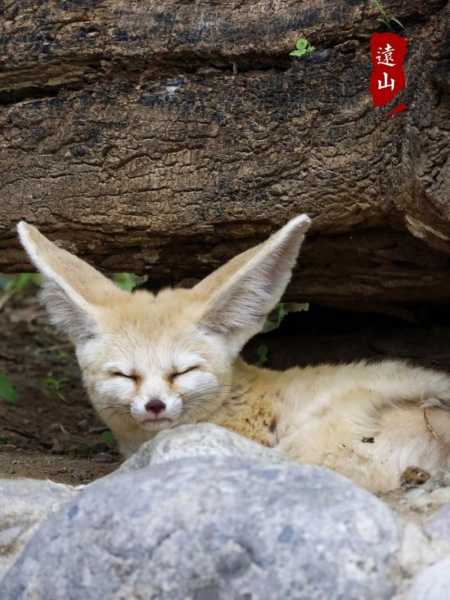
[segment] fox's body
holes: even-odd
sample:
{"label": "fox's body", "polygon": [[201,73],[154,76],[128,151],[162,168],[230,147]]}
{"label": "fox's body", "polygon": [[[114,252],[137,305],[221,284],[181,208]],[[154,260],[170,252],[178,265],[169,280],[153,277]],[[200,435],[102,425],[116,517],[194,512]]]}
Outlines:
{"label": "fox's body", "polygon": [[267,446],[274,447],[300,462],[321,465],[334,469],[373,491],[383,492],[399,487],[402,473],[413,465],[431,473],[450,464],[450,376],[433,370],[413,367],[401,361],[295,368],[282,372],[260,369],[246,364],[238,357],[243,344],[260,329],[267,314],[279,300],[287,284],[309,219],[299,216],[264,243],[238,256],[212,274],[191,290],[165,290],[156,296],[145,290],[130,294],[121,290],[84,262],[57,247],[30,226],[21,224],[20,236],[32,259],[46,277],[45,299],[53,322],[69,334],[75,345],[85,384],[94,407],[113,432],[123,453],[127,456],[162,429],[188,423],[210,422],[226,427]]}
{"label": "fox's body", "polygon": [[[275,448],[299,462],[324,466],[342,473],[360,485],[377,492],[385,492],[399,487],[402,475],[408,467],[415,466],[432,473],[445,466],[450,467],[450,412],[435,406],[428,406],[426,401],[437,404],[437,398],[450,398],[450,378],[438,372],[412,367],[402,361],[386,361],[370,364],[362,362],[345,365],[321,365],[316,367],[294,368],[281,372],[253,367],[239,360],[234,366],[232,384],[222,405],[205,419],[198,415],[198,422],[206,421],[222,426],[264,445]],[[141,444],[153,437],[156,433],[144,431],[132,419],[126,420],[122,413],[115,416],[105,413],[103,417],[119,441],[123,454],[127,456],[135,452]],[[194,416],[188,422],[197,422]]]}

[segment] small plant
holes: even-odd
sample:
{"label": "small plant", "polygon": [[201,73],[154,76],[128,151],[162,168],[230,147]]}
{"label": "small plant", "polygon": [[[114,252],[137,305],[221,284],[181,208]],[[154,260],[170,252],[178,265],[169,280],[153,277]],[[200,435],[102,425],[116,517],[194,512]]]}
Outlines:
{"label": "small plant", "polygon": [[67,363],[70,358],[70,357],[69,353],[63,350],[56,350],[55,355],[56,358],[59,362],[63,363]]}
{"label": "small plant", "polygon": [[378,21],[379,21],[389,29],[392,29],[394,24],[398,25],[400,28],[405,29],[402,23],[389,12],[383,5],[379,0],[372,0],[373,6],[379,13]]}
{"label": "small plant", "polygon": [[279,328],[283,320],[287,314],[301,312],[309,310],[309,303],[278,303],[274,309],[268,316],[261,333],[266,333],[274,330]]}
{"label": "small plant", "polygon": [[143,283],[147,280],[147,276],[140,277],[133,273],[121,272],[123,273],[117,273],[113,276],[113,280],[117,286],[126,291],[132,292],[137,286]]}
{"label": "small plant", "polygon": [[40,274],[32,273],[22,273],[17,275],[12,275],[0,274],[0,289],[3,293],[0,297],[0,311],[10,299],[10,298],[21,293],[31,284],[40,285],[42,279]]}
{"label": "small plant", "polygon": [[[262,329],[262,333],[267,333],[275,330],[279,328],[283,320],[287,314],[301,312],[309,310],[309,303],[278,303],[268,316]],[[257,365],[261,367],[268,363],[269,359],[269,349],[265,344],[261,344],[256,348],[257,361]]]}
{"label": "small plant", "polygon": [[310,55],[315,51],[315,47],[311,45],[309,41],[302,35],[296,42],[296,49],[290,52],[289,55],[301,58],[306,57]]}
{"label": "small plant", "polygon": [[69,380],[67,378],[54,376],[50,372],[47,377],[42,380],[42,383],[49,392],[57,396],[64,401],[63,389],[65,385]]}
{"label": "small plant", "polygon": [[104,443],[110,447],[114,445],[114,440],[112,432],[109,430],[105,431],[104,431],[101,436]]}
{"label": "small plant", "polygon": [[9,404],[15,406],[17,402],[17,393],[15,388],[10,381],[6,374],[0,372],[0,397],[4,400]]}
{"label": "small plant", "polygon": [[6,292],[19,293],[26,289],[30,284],[40,285],[42,279],[40,275],[35,273],[23,273],[16,275],[10,275],[0,274],[0,289]]}
{"label": "small plant", "polygon": [[278,329],[285,316],[289,313],[288,312],[285,307],[285,304],[279,303],[275,308],[268,316],[261,332],[266,333]]}

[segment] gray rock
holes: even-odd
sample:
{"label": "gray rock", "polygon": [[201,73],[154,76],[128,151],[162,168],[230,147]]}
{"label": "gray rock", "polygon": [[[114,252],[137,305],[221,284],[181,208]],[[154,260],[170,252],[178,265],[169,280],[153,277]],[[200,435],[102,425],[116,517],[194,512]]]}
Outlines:
{"label": "gray rock", "polygon": [[39,599],[96,600],[100,598],[131,600],[291,600],[388,600],[394,595],[393,576],[398,566],[393,558],[398,546],[397,523],[388,507],[372,495],[328,470],[310,466],[284,465],[264,465],[260,462],[218,457],[177,460],[94,482],[41,526],[0,585],[1,600]]}
{"label": "gray rock", "polygon": [[0,480],[0,579],[13,562],[16,556],[31,537],[35,527],[51,513],[56,511],[63,503],[69,501],[77,491],[73,487],[46,481],[28,479],[20,480]]}
{"label": "gray rock", "polygon": [[260,460],[267,464],[274,464],[285,463],[296,464],[275,450],[265,447],[227,429],[216,425],[204,423],[195,425],[187,425],[160,432],[154,439],[142,445],[136,453],[132,456],[118,469],[110,477],[123,472],[131,471],[173,460],[190,457],[216,456],[246,458]]}
{"label": "gray rock", "polygon": [[407,600],[446,600],[450,599],[450,557],[447,557],[421,572],[415,579],[407,596]]}
{"label": "gray rock", "polygon": [[450,542],[450,504],[446,504],[425,521],[424,526],[425,531],[432,537],[438,539],[442,539]]}
{"label": "gray rock", "polygon": [[[287,462],[286,458],[245,438],[218,426],[206,424],[195,426],[186,426],[162,432],[152,441],[146,444],[118,470],[108,477],[127,471],[132,471],[163,462],[188,456],[246,456],[272,463]],[[0,480],[0,577],[12,563],[18,553],[30,538],[35,525],[41,522],[49,512],[54,511],[64,502],[71,498],[75,488],[47,481],[25,480]]]}

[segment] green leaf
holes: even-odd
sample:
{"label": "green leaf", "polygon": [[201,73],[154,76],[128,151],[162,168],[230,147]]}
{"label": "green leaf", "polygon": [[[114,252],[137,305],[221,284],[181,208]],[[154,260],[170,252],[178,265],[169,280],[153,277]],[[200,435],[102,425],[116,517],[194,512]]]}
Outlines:
{"label": "green leaf", "polygon": [[70,356],[66,351],[62,350],[56,350],[55,353],[55,357],[56,357],[58,361],[65,363],[69,360]]}
{"label": "green leaf", "polygon": [[110,446],[114,445],[114,439],[111,431],[108,430],[108,431],[103,432],[101,437],[102,437],[103,442]]}
{"label": "green leaf", "polygon": [[55,376],[51,373],[49,373],[48,376],[42,379],[42,384],[49,390],[58,394],[63,390],[64,386],[68,383],[69,379],[65,377],[59,377]]}
{"label": "green leaf", "polygon": [[17,401],[17,393],[15,387],[11,383],[8,377],[4,374],[0,372],[0,398],[2,398],[8,403],[12,405],[16,405]]}
{"label": "green leaf", "polygon": [[136,275],[132,273],[128,273],[124,272],[125,273],[118,273],[114,275],[113,279],[116,284],[122,289],[126,291],[133,291],[139,283],[139,279]]}
{"label": "green leaf", "polygon": [[26,289],[31,282],[32,280],[32,274],[30,273],[22,273],[15,277],[12,287],[13,291],[18,293],[21,292]]}
{"label": "green leaf", "polygon": [[372,4],[379,13],[380,15],[377,20],[380,22],[386,27],[391,29],[393,22],[403,29],[406,29],[401,22],[390,14],[379,0],[373,0]]}
{"label": "green leaf", "polygon": [[396,18],[394,17],[393,16],[390,20],[395,23],[403,29],[405,29],[404,25]]}
{"label": "green leaf", "polygon": [[288,313],[283,303],[279,303],[274,309],[268,316],[265,323],[262,331],[265,333],[277,329],[280,325],[284,318]]}
{"label": "green leaf", "polygon": [[31,284],[40,285],[42,281],[41,275],[37,273],[21,273],[17,275],[10,275],[0,274],[0,289],[10,294],[14,294],[19,293],[23,291]]}
{"label": "green leaf", "polygon": [[301,51],[303,50],[304,51],[306,50],[309,44],[309,43],[306,38],[302,37],[298,39],[296,44],[296,48]]}
{"label": "green leaf", "polygon": [[305,37],[301,36],[296,43],[296,49],[290,52],[290,56],[302,57],[306,56],[314,52],[315,48],[309,42]]}

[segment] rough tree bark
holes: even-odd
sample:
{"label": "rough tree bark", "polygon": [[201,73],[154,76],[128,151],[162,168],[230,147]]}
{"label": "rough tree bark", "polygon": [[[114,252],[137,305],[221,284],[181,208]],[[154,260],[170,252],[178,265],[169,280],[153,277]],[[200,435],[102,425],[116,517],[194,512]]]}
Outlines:
{"label": "rough tree bark", "polygon": [[[389,119],[386,110],[374,110],[367,90],[370,72],[369,37],[380,26],[370,2],[355,0],[332,2],[313,0],[148,1],[114,0],[3,0],[0,10],[0,271],[30,269],[15,239],[15,223],[22,217],[104,269],[149,272],[154,283],[169,283],[202,275],[301,211],[315,217],[313,233],[304,249],[300,267],[288,293],[289,297],[349,306],[429,300],[444,302],[450,299],[450,4],[441,0],[391,0],[383,5],[404,23],[410,46],[406,67],[408,88],[396,102],[405,101],[409,110]],[[299,35],[305,35],[317,50],[309,59],[288,58]]]}

